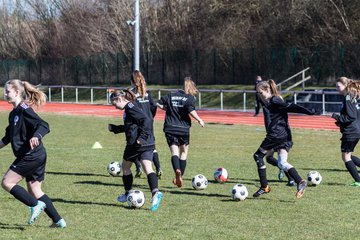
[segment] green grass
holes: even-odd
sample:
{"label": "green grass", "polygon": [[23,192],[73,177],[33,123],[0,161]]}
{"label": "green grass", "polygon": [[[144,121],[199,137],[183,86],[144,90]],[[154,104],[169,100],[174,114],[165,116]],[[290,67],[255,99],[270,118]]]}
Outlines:
{"label": "green grass", "polygon": [[[121,178],[111,177],[106,170],[107,164],[114,160],[120,160],[124,147],[124,136],[107,132],[107,123],[121,123],[120,118],[87,117],[64,116],[53,114],[41,114],[50,124],[52,132],[43,139],[48,152],[47,175],[42,189],[53,199],[55,205],[68,224],[66,229],[49,229],[50,219],[43,213],[33,227],[26,224],[29,214],[29,209],[3,190],[0,195],[0,239],[160,239],[357,239],[360,233],[358,222],[360,211],[359,188],[350,187],[351,179],[340,159],[340,133],[329,131],[293,130],[294,146],[289,155],[289,160],[297,169],[301,176],[305,176],[309,170],[317,170],[324,176],[320,186],[308,188],[303,198],[298,201],[295,197],[296,187],[286,187],[284,182],[278,182],[277,177],[278,169],[268,165],[268,176],[272,188],[272,192],[256,200],[251,197],[259,186],[256,165],[252,157],[264,137],[263,127],[207,124],[203,129],[195,123],[191,130],[191,141],[187,168],[184,179],[184,188],[178,189],[171,182],[173,177],[169,152],[162,130],[162,122],[155,122],[157,147],[165,177],[159,181],[159,189],[164,192],[164,199],[158,211],[154,213],[148,210],[150,206],[150,196],[146,178],[134,179],[134,187],[143,191],[148,199],[143,209],[131,210],[124,204],[117,203],[116,198],[123,190]],[[230,191],[235,183],[244,183],[249,191],[249,198],[241,202],[233,202],[230,197]],[[191,177],[199,173],[204,174],[210,181],[209,186],[203,191],[192,190]],[[4,174],[14,158],[10,146],[1,150],[0,173]],[[215,184],[212,177],[214,169],[221,166],[226,168],[231,176],[226,184]],[[1,126],[6,127],[8,113],[0,111]],[[90,148],[97,140],[104,148],[94,150]]]}

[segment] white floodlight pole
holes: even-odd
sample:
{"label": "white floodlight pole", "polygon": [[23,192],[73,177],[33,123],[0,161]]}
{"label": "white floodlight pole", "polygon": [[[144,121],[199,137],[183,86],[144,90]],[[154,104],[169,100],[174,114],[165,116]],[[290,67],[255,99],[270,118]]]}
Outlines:
{"label": "white floodlight pole", "polygon": [[140,55],[139,51],[140,47],[140,30],[139,11],[139,0],[135,0],[134,14],[135,16],[134,23],[134,70],[140,70]]}

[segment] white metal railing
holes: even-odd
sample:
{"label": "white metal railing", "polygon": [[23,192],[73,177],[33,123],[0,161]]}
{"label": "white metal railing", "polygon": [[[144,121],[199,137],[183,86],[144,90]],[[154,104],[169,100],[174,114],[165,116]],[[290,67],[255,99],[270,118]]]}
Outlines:
{"label": "white metal railing", "polygon": [[288,78],[277,84],[278,87],[281,92],[282,88],[282,84],[283,85],[289,81],[300,75],[301,75],[302,79],[289,87],[284,90],[290,90],[295,87],[301,84],[302,84],[302,89],[305,90],[305,82],[311,79],[311,77],[309,76],[306,77],[306,72],[311,68],[309,67],[308,67]]}
{"label": "white metal railing", "polygon": [[[198,109],[210,109],[224,111],[222,110],[235,111],[247,111],[254,108],[254,97],[250,98],[253,100],[248,101],[248,96],[255,95],[255,90],[228,90],[206,89],[200,89],[197,98]],[[80,86],[74,86],[55,85],[51,86],[41,86],[45,90],[47,87],[48,99],[49,102],[53,102],[56,95],[55,102],[70,103],[89,103],[88,100],[79,101],[79,89],[85,89],[90,90],[89,96],[87,96],[91,104],[109,104],[109,96],[112,90],[118,87],[102,87]],[[305,91],[287,91],[285,90],[281,92],[283,96],[286,96],[287,101],[291,101],[298,104],[301,104],[309,108],[315,107],[323,113],[339,111],[341,104],[341,100],[337,101],[327,101],[325,97],[332,95],[340,95],[335,91],[325,91],[321,90]],[[161,97],[169,92],[177,91],[179,89],[147,89],[152,92],[157,92],[157,98],[160,99]],[[231,107],[226,107],[226,94],[236,94],[241,95],[236,99],[237,103],[232,102]],[[206,97],[208,93],[212,94],[216,93],[215,97],[210,97],[212,101],[219,99],[218,100],[218,104],[214,105],[213,103],[210,104]],[[312,95],[316,97],[316,95],[321,95],[321,101],[320,97],[314,98],[317,100],[312,100],[304,99],[304,95],[307,96]],[[65,93],[71,91],[75,91],[75,96],[69,97],[66,99]],[[101,91],[97,94],[98,99],[96,100],[94,91]],[[233,107],[235,104],[237,107]]]}

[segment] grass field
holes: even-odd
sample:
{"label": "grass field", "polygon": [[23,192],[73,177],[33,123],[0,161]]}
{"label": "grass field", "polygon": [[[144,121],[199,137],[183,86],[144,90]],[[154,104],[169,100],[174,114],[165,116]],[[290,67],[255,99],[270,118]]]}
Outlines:
{"label": "grass field", "polygon": [[[204,129],[195,124],[192,128],[190,150],[183,189],[176,188],[171,182],[173,176],[170,161],[170,156],[162,130],[162,122],[155,123],[157,146],[165,177],[159,181],[159,187],[164,193],[164,198],[158,212],[150,212],[150,196],[146,178],[135,179],[134,187],[145,192],[148,201],[142,209],[132,210],[121,204],[116,202],[116,198],[123,190],[121,178],[111,177],[105,169],[110,161],[121,159],[124,146],[124,136],[107,132],[107,123],[121,123],[120,118],[63,116],[52,114],[40,114],[50,124],[51,132],[44,140],[48,154],[47,175],[42,189],[53,199],[55,205],[68,224],[67,229],[49,229],[50,219],[43,213],[33,227],[26,225],[30,210],[2,189],[0,196],[0,239],[160,239],[358,239],[360,232],[358,221],[360,210],[359,188],[347,186],[353,181],[341,161],[339,152],[340,136],[338,132],[327,131],[293,130],[294,146],[289,156],[290,162],[297,167],[300,175],[305,176],[309,170],[317,170],[324,176],[320,186],[308,188],[303,198],[298,200],[295,197],[296,188],[286,186],[285,182],[278,182],[277,177],[278,170],[268,165],[268,176],[272,189],[271,193],[257,199],[252,199],[252,193],[258,189],[258,179],[256,165],[252,156],[265,135],[263,128],[237,125],[218,125],[208,124]],[[249,198],[242,202],[233,202],[230,197],[230,191],[235,183],[244,183],[249,191]],[[210,181],[209,186],[203,191],[192,190],[191,177],[199,173],[204,174]],[[0,172],[2,176],[14,159],[10,146],[8,146],[1,150]],[[213,181],[213,171],[220,166],[225,167],[231,176],[226,184],[218,184]],[[7,124],[8,112],[0,111],[0,120],[3,130]],[[90,149],[96,140],[102,144],[102,149]]]}

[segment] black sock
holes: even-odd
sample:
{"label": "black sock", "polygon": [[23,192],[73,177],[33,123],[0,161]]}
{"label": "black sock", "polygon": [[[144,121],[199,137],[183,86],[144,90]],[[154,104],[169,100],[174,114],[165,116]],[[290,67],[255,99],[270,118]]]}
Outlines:
{"label": "black sock", "polygon": [[353,161],[356,166],[360,167],[360,159],[359,158],[355,156],[351,156],[351,160]]}
{"label": "black sock", "polygon": [[10,190],[10,194],[12,194],[16,199],[20,201],[26,205],[30,207],[33,207],[37,205],[38,200],[28,192],[22,187],[18,185],[16,185]]}
{"label": "black sock", "polygon": [[180,164],[179,160],[180,161],[178,156],[174,155],[171,157],[172,166],[175,173],[177,169],[180,169]]}
{"label": "black sock", "polygon": [[157,175],[153,172],[149,174],[148,173],[147,178],[149,187],[152,194],[152,197],[158,190],[158,180]]}
{"label": "black sock", "polygon": [[290,174],[289,173],[284,171],[285,174],[288,179],[288,182],[293,181],[295,180],[290,176]]}
{"label": "black sock", "polygon": [[300,176],[297,171],[293,166],[292,168],[291,168],[288,170],[289,176],[293,178],[296,183],[298,184],[303,180]]}
{"label": "black sock", "polygon": [[140,161],[137,160],[134,162],[136,167],[136,172],[139,172],[141,168],[141,166]]}
{"label": "black sock", "polygon": [[353,178],[356,182],[360,182],[360,177],[356,167],[353,161],[349,161],[345,162],[345,165],[347,169]]}
{"label": "black sock", "polygon": [[153,159],[152,159],[156,169],[156,172],[159,172],[160,170],[160,165],[158,153],[155,151],[153,153]]}
{"label": "black sock", "polygon": [[272,156],[270,156],[266,157],[267,164],[268,163],[274,166],[278,167],[277,160],[277,159]]}
{"label": "black sock", "polygon": [[54,206],[50,198],[45,194],[43,196],[38,199],[38,200],[42,201],[46,204],[45,213],[51,218],[54,223],[57,223],[61,218]]}
{"label": "black sock", "polygon": [[182,176],[183,176],[186,168],[187,162],[186,158],[185,160],[180,159],[180,168]]}
{"label": "black sock", "polygon": [[133,180],[133,175],[131,174],[129,175],[124,175],[122,176],[125,192],[126,195],[132,188]]}
{"label": "black sock", "polygon": [[258,169],[259,179],[260,177],[260,183],[262,188],[266,188],[268,184],[268,181],[266,175],[266,168],[262,169]]}

